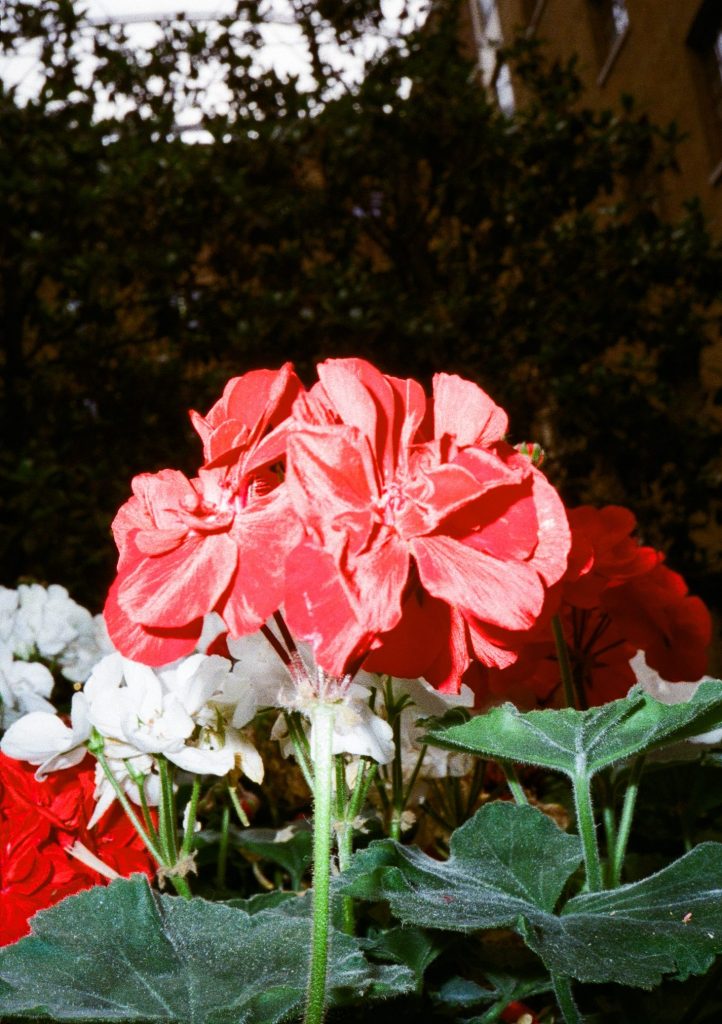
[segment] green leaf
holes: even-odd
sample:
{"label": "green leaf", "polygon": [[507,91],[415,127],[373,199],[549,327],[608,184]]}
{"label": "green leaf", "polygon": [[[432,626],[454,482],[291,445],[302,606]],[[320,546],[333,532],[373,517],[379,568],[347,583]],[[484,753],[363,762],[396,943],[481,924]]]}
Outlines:
{"label": "green leaf", "polygon": [[670,972],[681,978],[704,972],[722,947],[722,844],[706,843],[653,876],[610,892],[580,895],[569,901],[558,915],[553,910],[565,883],[582,858],[579,838],[562,833],[554,823],[534,808],[498,802],[484,807],[451,837],[451,857],[444,863],[388,840],[372,843],[368,849],[357,854],[341,881],[341,889],[365,899],[387,900],[394,914],[404,923],[465,932],[491,928],[510,928],[521,934],[550,972],[588,982],[610,982],[650,989]]}
{"label": "green leaf", "polygon": [[298,895],[294,892],[282,890],[274,890],[270,892],[257,893],[247,898],[234,898],[223,901],[224,905],[245,911],[248,915],[253,915],[263,911],[271,910],[282,904],[298,900]]}
{"label": "green leaf", "polygon": [[279,865],[290,874],[292,887],[297,890],[301,887],[302,878],[311,865],[312,833],[306,823],[290,825],[279,831],[266,828],[252,828],[234,831],[233,836],[234,845],[251,853],[262,859]]}
{"label": "green leaf", "polygon": [[[198,899],[188,901],[152,892],[145,880],[136,878],[88,890],[34,917],[32,935],[0,951],[0,1018],[41,1017],[69,1021],[111,1021],[176,1022],[186,1024],[275,1024],[300,1014],[304,1003],[307,978],[309,931],[307,918],[281,917],[272,909],[249,915],[240,910]],[[335,931],[332,935],[328,1001],[333,1005],[403,993],[414,988],[414,974],[403,965],[369,964],[354,938]]]}
{"label": "green leaf", "polygon": [[379,959],[405,965],[413,972],[416,979],[416,991],[421,993],[425,971],[443,950],[443,943],[439,937],[416,928],[406,927],[397,927],[371,933],[367,938],[359,940],[364,952],[373,959]]}
{"label": "green leaf", "polygon": [[434,928],[466,931],[488,928],[513,927],[520,914],[553,909],[567,880],[583,859],[579,837],[563,833],[553,821],[532,807],[496,802],[484,807],[451,836],[451,856],[446,862],[433,859],[415,847],[400,846],[389,840],[373,842],[366,850],[357,853],[339,881],[339,890],[369,900],[388,900],[394,913],[404,922]]}
{"label": "green leaf", "polygon": [[674,705],[663,704],[639,688],[635,688],[627,697],[583,712],[571,709],[533,711],[521,713],[512,704],[506,704],[471,719],[468,723],[427,735],[424,740],[439,746],[561,771],[571,778],[589,776],[626,758],[658,748],[710,730],[722,724],[722,681],[703,682],[690,701]]}
{"label": "green leaf", "polygon": [[446,981],[433,996],[434,1003],[440,1007],[462,1011],[468,1011],[490,1004],[496,1004],[498,1017],[509,1003],[551,990],[551,983],[548,977],[537,976],[531,977],[520,977],[514,974],[484,971],[484,978],[489,987],[483,987],[474,981],[457,976]]}

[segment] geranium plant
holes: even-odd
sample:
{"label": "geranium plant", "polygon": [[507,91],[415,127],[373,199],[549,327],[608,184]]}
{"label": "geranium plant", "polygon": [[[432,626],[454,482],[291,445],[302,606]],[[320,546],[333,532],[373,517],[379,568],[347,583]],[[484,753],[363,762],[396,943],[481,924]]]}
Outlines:
{"label": "geranium plant", "polygon": [[[656,872],[632,876],[625,865],[642,772],[660,750],[703,737],[697,751],[714,746],[722,719],[722,684],[712,680],[674,693],[674,686],[703,675],[711,631],[708,611],[654,550],[638,544],[631,512],[617,508],[567,510],[541,470],[535,445],[510,446],[506,414],[475,383],[439,373],[428,396],[416,381],[389,377],[361,359],[322,362],[315,385],[306,391],[289,365],[233,378],[208,414],[191,413],[205,459],[193,479],[173,469],[139,476],[112,526],[120,559],[104,612],[108,637],[99,637],[65,716],[49,703],[63,642],[50,660],[39,643],[22,643],[22,602],[7,595],[3,705],[26,711],[8,723],[0,766],[3,900],[12,911],[0,960],[0,1011],[4,1015],[99,1020],[322,1021],[329,1006],[363,1006],[375,998],[415,999],[447,1021],[535,1020],[525,1001],[543,998],[567,1024],[583,1020],[573,983],[654,987],[667,975],[703,975],[722,948],[722,909],[716,894],[722,867],[722,844],[705,842]],[[424,978],[452,962],[456,934],[501,929],[518,936],[530,952],[532,971]],[[312,835],[289,811],[290,769],[278,769],[278,753],[291,758],[313,801]],[[549,805],[530,771],[566,779],[566,796]],[[235,858],[266,892],[228,889]],[[276,828],[250,826],[265,799]],[[63,900],[72,892],[112,879],[110,886]],[[194,884],[218,900],[190,898]],[[28,925],[33,910],[62,901]],[[301,891],[311,859],[312,893]],[[21,802],[16,778],[29,780]]]}

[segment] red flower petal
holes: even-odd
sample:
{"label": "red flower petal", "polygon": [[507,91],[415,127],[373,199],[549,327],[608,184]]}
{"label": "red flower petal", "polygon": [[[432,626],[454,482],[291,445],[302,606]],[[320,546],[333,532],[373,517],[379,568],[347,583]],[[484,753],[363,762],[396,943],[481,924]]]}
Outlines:
{"label": "red flower petal", "polygon": [[434,536],[414,539],[411,543],[422,582],[430,593],[462,609],[468,610],[479,619],[507,629],[526,629],[533,625],[543,603],[544,591],[536,572],[523,563],[506,562],[476,550],[449,537]]}
{"label": "red flower petal", "polygon": [[473,445],[488,446],[502,439],[508,428],[508,418],[505,412],[477,385],[460,377],[441,373],[433,377],[434,436],[438,438],[449,434],[460,447]]}
{"label": "red flower petal", "polygon": [[290,555],[287,562],[287,586],[284,610],[287,623],[295,636],[312,644],[318,664],[333,675],[343,676],[350,664],[369,648],[372,638],[355,617],[340,580],[334,561],[329,554],[311,543],[305,543],[298,546]]}
{"label": "red flower petal", "polygon": [[188,534],[183,543],[173,550],[155,557],[145,558],[119,579],[118,602],[122,610],[134,621],[154,629],[184,626],[200,618],[213,609],[226,589],[236,568],[238,554],[236,546],[226,533],[200,535]]}
{"label": "red flower petal", "polygon": [[131,620],[118,603],[118,592],[121,581],[120,576],[110,588],[103,613],[110,638],[115,647],[125,656],[150,666],[162,666],[191,653],[195,648],[202,631],[203,619],[199,618],[178,629],[149,629]]}

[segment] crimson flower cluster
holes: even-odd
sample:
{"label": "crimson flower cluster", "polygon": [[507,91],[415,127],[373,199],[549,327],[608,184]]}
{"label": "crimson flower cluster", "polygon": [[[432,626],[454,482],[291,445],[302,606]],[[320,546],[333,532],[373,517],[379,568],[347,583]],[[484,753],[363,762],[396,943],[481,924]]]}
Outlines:
{"label": "crimson flower cluster", "polygon": [[636,519],[627,508],[582,506],[568,511],[573,540],[567,569],[547,603],[545,615],[521,639],[516,663],[505,671],[478,669],[473,680],[481,705],[509,698],[523,706],[554,701],[561,680],[551,625],[551,614],[558,613],[570,657],[578,705],[598,705],[625,695],[636,680],[630,661],[640,649],[645,654],[646,663],[668,682],[697,681],[706,671],[712,629],[710,614],[701,599],[690,595],[682,577],[664,564],[664,554],[640,543],[635,537]]}
{"label": "crimson flower cluster", "polygon": [[337,359],[319,364],[317,383],[306,392],[288,363],[277,371],[253,371],[230,381],[208,415],[190,414],[203,445],[204,462],[193,480],[172,469],[134,478],[133,495],[120,510],[112,526],[119,551],[118,573],[104,611],[112,640],[125,655],[153,666],[167,663],[194,649],[206,614],[220,614],[231,636],[250,634],[281,609],[293,636],[312,644],[319,667],[340,679],[361,667],[407,677],[423,675],[443,691],[458,691],[463,676],[476,663],[502,670],[516,662],[521,637],[544,615],[552,589],[566,571],[571,536],[562,500],[529,458],[506,444],[507,416],[480,387],[455,375],[437,374],[430,397],[415,380],[387,376],[362,359]]}
{"label": "crimson flower cluster", "polygon": [[80,765],[49,776],[41,783],[35,779],[33,766],[0,753],[0,904],[0,946],[12,943],[30,932],[28,922],[32,915],[70,895],[104,882],[109,879],[69,852],[79,844],[112,871],[125,877],[137,871],[153,877],[152,861],[130,822],[116,802],[90,831],[87,826],[95,809],[94,763],[90,755]]}

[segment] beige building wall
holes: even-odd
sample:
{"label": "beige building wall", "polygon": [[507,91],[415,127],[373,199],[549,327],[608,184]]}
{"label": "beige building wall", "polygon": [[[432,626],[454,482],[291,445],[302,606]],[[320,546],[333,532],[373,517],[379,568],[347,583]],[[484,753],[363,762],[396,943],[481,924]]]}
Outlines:
{"label": "beige building wall", "polygon": [[639,109],[648,113],[654,121],[662,125],[674,121],[685,138],[678,150],[680,171],[666,176],[659,212],[673,217],[689,197],[698,195],[716,233],[722,235],[722,52],[718,61],[713,48],[722,27],[722,0],[628,0],[614,3],[610,0],[495,0],[470,0],[470,19],[483,28],[495,6],[497,22],[505,42],[510,42],[518,31],[533,34],[544,42],[548,55],[564,59],[577,54],[579,71],[587,88],[585,102],[594,107],[614,108],[626,92],[634,97]]}

